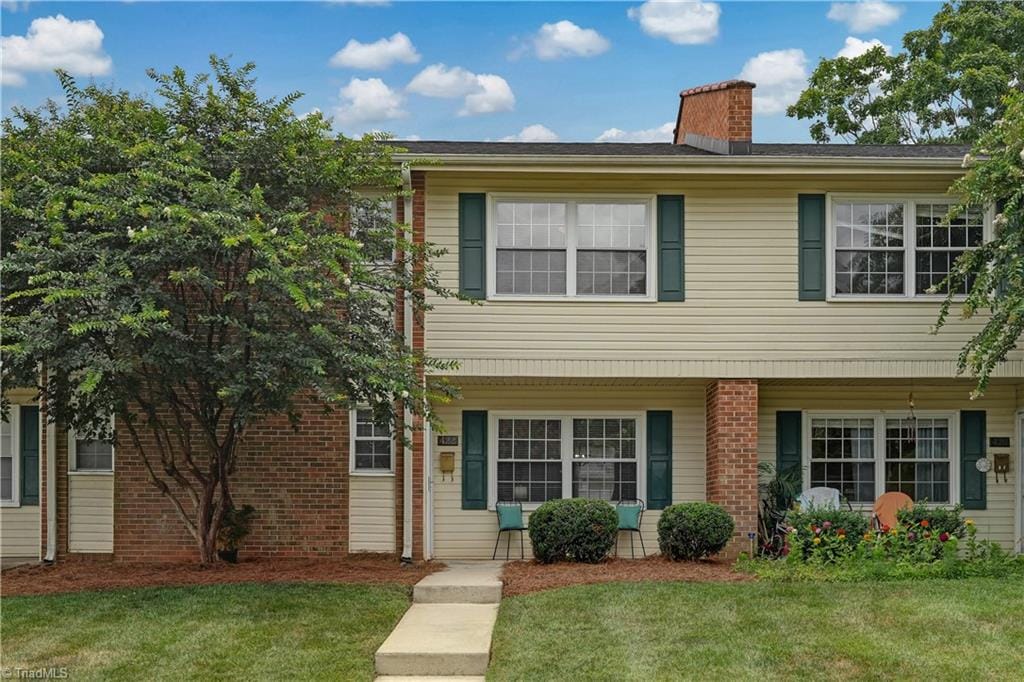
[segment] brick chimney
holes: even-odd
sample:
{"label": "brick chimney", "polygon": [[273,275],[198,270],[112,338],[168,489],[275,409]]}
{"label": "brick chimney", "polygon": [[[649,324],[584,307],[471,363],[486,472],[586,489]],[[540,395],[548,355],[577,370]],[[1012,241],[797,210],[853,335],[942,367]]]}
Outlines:
{"label": "brick chimney", "polygon": [[696,87],[680,92],[680,101],[674,140],[675,144],[684,144],[720,154],[747,154],[751,153],[752,129],[752,89],[757,86],[752,82],[740,80],[730,80]]}

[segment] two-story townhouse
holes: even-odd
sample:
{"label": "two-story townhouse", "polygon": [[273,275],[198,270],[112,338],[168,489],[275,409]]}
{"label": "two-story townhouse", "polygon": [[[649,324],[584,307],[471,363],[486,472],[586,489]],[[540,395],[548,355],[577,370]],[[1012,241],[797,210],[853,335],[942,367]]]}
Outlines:
{"label": "two-story townhouse", "polygon": [[[412,196],[396,205],[398,219],[412,224],[414,237],[448,249],[437,264],[443,283],[474,301],[438,299],[424,316],[406,308],[398,315],[414,346],[459,364],[447,378],[462,390],[458,401],[434,406],[446,432],[413,432],[409,450],[362,411],[315,417],[293,433],[283,419],[264,423],[248,436],[234,499],[260,510],[245,553],[266,556],[336,556],[359,551],[392,551],[412,559],[490,558],[496,542],[495,502],[518,499],[528,511],[547,499],[575,496],[645,500],[644,539],[654,549],[659,510],[672,503],[705,500],[722,504],[738,522],[732,552],[745,549],[756,527],[758,462],[801,467],[806,486],[829,485],[865,509],[884,491],[899,490],[936,504],[963,503],[982,535],[1019,549],[1022,523],[1021,420],[1024,413],[1024,357],[1014,351],[982,398],[970,400],[973,381],[955,377],[955,357],[980,322],[958,321],[932,335],[941,296],[929,293],[961,251],[978,246],[989,233],[993,210],[983,206],[947,226],[948,188],[962,171],[963,147],[781,144],[752,143],[751,83],[730,81],[681,92],[674,142],[649,144],[402,142]],[[133,449],[90,442],[45,423],[28,393],[11,393],[17,406],[3,432],[3,494],[0,523],[3,556],[33,559],[96,556],[130,559],[193,559],[196,551],[170,505],[152,488]],[[979,471],[979,459],[1009,463],[1009,471]]]}

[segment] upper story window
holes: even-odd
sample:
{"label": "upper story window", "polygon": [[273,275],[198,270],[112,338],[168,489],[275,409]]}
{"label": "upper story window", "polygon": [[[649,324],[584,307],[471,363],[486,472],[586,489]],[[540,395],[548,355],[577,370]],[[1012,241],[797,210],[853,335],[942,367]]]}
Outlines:
{"label": "upper story window", "polygon": [[493,259],[491,294],[498,297],[649,298],[651,290],[650,275],[652,268],[651,204],[649,200],[535,200],[498,198],[493,205],[494,218],[493,253],[488,255]]}
{"label": "upper story window", "polygon": [[[946,217],[952,206],[948,201],[856,198],[833,199],[830,231],[832,292],[833,297],[906,298],[941,295],[946,293],[940,285],[962,253],[983,244],[985,233],[984,213],[979,209],[972,209],[947,222]],[[968,287],[957,293],[966,293]]]}

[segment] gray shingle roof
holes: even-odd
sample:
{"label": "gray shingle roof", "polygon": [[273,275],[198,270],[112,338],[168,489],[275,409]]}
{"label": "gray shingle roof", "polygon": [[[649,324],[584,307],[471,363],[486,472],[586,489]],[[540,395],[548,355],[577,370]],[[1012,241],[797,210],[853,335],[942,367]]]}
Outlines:
{"label": "gray shingle roof", "polygon": [[[710,152],[693,147],[668,143],[581,143],[446,141],[398,141],[392,145],[407,149],[409,153],[419,155],[499,155],[518,156],[525,155],[578,156],[646,156],[667,157],[690,156],[719,156]],[[965,145],[863,145],[841,144],[795,144],[753,143],[751,155],[763,157],[909,158],[961,159],[970,147]]]}

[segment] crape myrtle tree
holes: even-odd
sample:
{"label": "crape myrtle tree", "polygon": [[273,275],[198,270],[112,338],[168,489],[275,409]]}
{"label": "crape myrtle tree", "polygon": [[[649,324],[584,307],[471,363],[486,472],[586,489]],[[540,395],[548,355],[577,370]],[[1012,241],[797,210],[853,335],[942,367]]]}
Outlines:
{"label": "crape myrtle tree", "polygon": [[949,189],[956,205],[946,218],[953,221],[969,207],[994,209],[994,238],[979,249],[966,251],[935,291],[946,293],[934,331],[941,329],[957,308],[962,318],[983,318],[981,329],[965,344],[958,358],[958,371],[976,377],[975,397],[985,391],[991,374],[1016,346],[1024,327],[1024,227],[1022,221],[1024,178],[1024,1],[980,1],[944,3],[927,28],[908,32],[903,39],[903,51],[890,55],[879,45],[854,58],[822,59],[797,102],[786,112],[792,117],[811,120],[810,133],[813,140],[826,143],[835,138],[854,143],[961,143],[974,145],[963,161],[968,173]]}
{"label": "crape myrtle tree", "polygon": [[394,324],[400,293],[424,311],[427,295],[448,296],[430,264],[438,249],[413,242],[406,226],[394,224],[388,200],[402,194],[402,172],[383,136],[332,137],[330,123],[318,113],[298,117],[292,109],[300,94],[265,100],[257,94],[252,63],[236,68],[213,56],[210,74],[191,78],[179,67],[169,74],[148,73],[156,85],[153,99],[97,86],[80,87],[67,74],[59,73],[66,101],[37,110],[17,109],[3,124],[2,211],[3,385],[37,385],[49,419],[86,434],[134,447],[154,485],[170,502],[195,542],[202,563],[215,561],[219,528],[233,506],[231,482],[246,432],[261,419],[284,413],[298,429],[305,410],[334,410],[367,403],[381,420],[394,423],[397,409],[430,421],[429,401],[449,398],[450,388],[424,384],[420,371],[448,367],[413,350]]}

